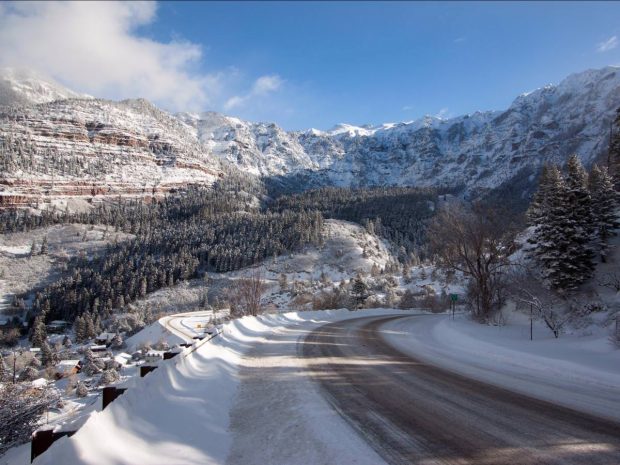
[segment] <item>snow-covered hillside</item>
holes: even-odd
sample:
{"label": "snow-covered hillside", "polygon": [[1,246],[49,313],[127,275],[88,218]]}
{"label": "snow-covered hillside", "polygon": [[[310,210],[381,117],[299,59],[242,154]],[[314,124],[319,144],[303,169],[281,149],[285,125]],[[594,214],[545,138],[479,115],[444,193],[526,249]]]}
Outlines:
{"label": "snow-covered hillside", "polygon": [[47,103],[57,100],[77,98],[93,98],[84,94],[79,94],[59,84],[43,78],[30,70],[25,70],[10,68],[2,68],[0,71],[0,105],[36,104]]}
{"label": "snow-covered hillside", "polygon": [[325,185],[350,186],[378,186],[391,185],[455,187],[473,193],[520,182],[518,196],[531,186],[540,166],[546,162],[564,163],[570,154],[576,153],[586,165],[606,156],[610,122],[620,103],[620,67],[607,67],[571,75],[557,85],[549,85],[517,97],[507,110],[482,112],[446,119],[428,116],[415,121],[362,127],[340,124],[328,131],[313,130],[288,132],[273,123],[254,123],[212,112],[168,114],[144,100],[110,101],[88,98],[74,98],[76,94],[49,83],[13,72],[4,72],[2,93],[21,96],[4,99],[13,104],[0,112],[0,148],[4,165],[0,179],[0,205],[17,205],[28,203],[45,192],[49,195],[145,194],[154,190],[164,192],[189,183],[209,184],[225,170],[239,168],[245,173],[291,182],[298,188]]}
{"label": "snow-covered hillside", "polygon": [[173,116],[140,99],[117,102],[97,99],[69,99],[34,105],[5,107],[0,113],[0,162],[4,168],[0,174],[0,205],[23,205],[64,196],[85,197],[128,195],[154,195],[194,183],[210,185],[221,173],[221,163],[208,152],[194,136],[191,128]]}
{"label": "snow-covered hillside", "polygon": [[614,66],[571,75],[557,85],[549,85],[518,97],[507,110],[482,112],[446,119],[428,116],[411,122],[360,127],[342,124],[328,131],[311,130],[298,132],[286,132],[274,124],[252,123],[213,113],[179,116],[197,129],[198,137],[219,157],[239,165],[251,172],[265,176],[279,176],[302,173],[317,184],[332,184],[341,186],[410,185],[434,186],[438,185],[463,186],[469,189],[495,187],[524,171],[528,175],[536,172],[543,162],[563,163],[570,154],[577,153],[587,165],[606,153],[609,127],[612,115],[620,105],[620,69]]}

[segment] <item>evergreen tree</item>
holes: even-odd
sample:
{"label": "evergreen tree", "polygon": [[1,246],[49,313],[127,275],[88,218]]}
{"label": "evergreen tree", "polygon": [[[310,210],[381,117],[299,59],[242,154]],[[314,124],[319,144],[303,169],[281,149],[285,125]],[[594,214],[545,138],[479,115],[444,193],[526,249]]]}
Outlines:
{"label": "evergreen tree", "polygon": [[47,334],[43,316],[40,315],[35,318],[33,326],[32,334],[31,338],[32,346],[42,348],[47,340]]}
{"label": "evergreen tree", "polygon": [[583,190],[586,180],[579,163],[572,161],[569,167],[569,182],[565,180],[557,166],[548,166],[545,177],[541,177],[541,184],[536,197],[539,204],[534,206],[530,220],[534,228],[532,236],[529,241],[533,246],[531,252],[540,264],[542,275],[554,289],[563,291],[573,289],[590,277],[593,269],[592,252],[587,247],[590,237],[588,232],[590,226],[585,225],[579,214],[591,219],[589,195],[584,195]]}
{"label": "evergreen tree", "polygon": [[58,357],[56,353],[52,349],[50,345],[46,341],[41,347],[41,361],[43,366],[47,368],[53,366],[58,363]]}
{"label": "evergreen tree", "polygon": [[116,333],[111,342],[111,347],[117,349],[122,347],[124,343],[122,337],[119,335],[121,334]]}
{"label": "evergreen tree", "polygon": [[75,337],[77,342],[83,342],[88,338],[85,324],[84,320],[82,316],[78,316],[75,321],[74,324]]}
{"label": "evergreen tree", "polygon": [[544,210],[548,200],[550,183],[549,176],[549,166],[545,164],[542,168],[539,178],[539,185],[538,189],[534,195],[526,214],[530,225],[535,225],[540,221],[544,213]]}
{"label": "evergreen tree", "polygon": [[84,324],[86,339],[91,339],[97,336],[95,325],[91,314],[87,313],[83,315]]}
{"label": "evergreen tree", "polygon": [[31,258],[32,256],[36,255],[36,241],[33,239],[31,246],[30,253]]}
{"label": "evergreen tree", "polygon": [[76,396],[79,397],[86,397],[88,394],[88,388],[85,383],[81,382],[78,382],[78,384],[76,388]]}
{"label": "evergreen tree", "polygon": [[568,222],[573,227],[566,232],[572,233],[571,241],[572,245],[572,253],[568,258],[572,258],[573,262],[570,265],[575,267],[575,277],[577,283],[583,282],[592,276],[595,265],[593,260],[594,256],[591,245],[594,229],[591,197],[588,187],[588,175],[576,154],[568,159],[566,176],[567,196],[567,210]]}
{"label": "evergreen tree", "polygon": [[286,274],[285,273],[281,273],[279,276],[278,280],[280,289],[283,293],[284,292],[288,290],[288,279]]}
{"label": "evergreen tree", "polygon": [[352,286],[352,292],[356,298],[358,304],[363,302],[365,295],[367,291],[367,287],[359,274],[358,274],[354,280]]}
{"label": "evergreen tree", "polygon": [[44,237],[41,244],[41,248],[39,253],[42,255],[46,255],[48,252],[48,241],[46,236],[44,236]]}
{"label": "evergreen tree", "polygon": [[614,184],[616,192],[620,192],[620,108],[618,108],[614,122],[612,125],[612,132],[609,151],[608,164],[608,170]]}
{"label": "evergreen tree", "polygon": [[600,168],[595,164],[592,169],[589,180],[589,188],[592,201],[592,208],[594,232],[594,241],[602,262],[606,262],[607,254],[609,247],[609,238],[617,234],[615,230],[619,227],[617,216],[617,197],[611,177],[605,167]]}

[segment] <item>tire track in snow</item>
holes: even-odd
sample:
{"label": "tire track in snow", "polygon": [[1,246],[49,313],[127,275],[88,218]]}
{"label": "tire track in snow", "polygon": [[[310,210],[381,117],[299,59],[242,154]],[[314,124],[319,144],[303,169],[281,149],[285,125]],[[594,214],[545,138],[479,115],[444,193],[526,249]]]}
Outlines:
{"label": "tire track in snow", "polygon": [[617,465],[620,461],[620,424],[536,399],[459,375],[423,362],[396,350],[381,337],[381,325],[398,317],[370,317],[327,324],[309,334],[301,348],[312,377],[321,385],[324,395],[334,407],[372,446],[390,464],[521,464],[586,464]]}

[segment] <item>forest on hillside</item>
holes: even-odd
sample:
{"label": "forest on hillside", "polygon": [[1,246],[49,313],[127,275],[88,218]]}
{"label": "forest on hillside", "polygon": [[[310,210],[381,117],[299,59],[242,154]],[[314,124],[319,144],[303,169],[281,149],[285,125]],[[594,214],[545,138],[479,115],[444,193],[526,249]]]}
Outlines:
{"label": "forest on hillside", "polygon": [[[284,195],[273,201],[260,181],[232,174],[219,181],[210,189],[191,187],[168,196],[160,201],[148,203],[120,199],[112,204],[101,204],[85,213],[50,210],[37,215],[18,210],[3,212],[0,224],[1,232],[23,231],[63,223],[99,224],[134,235],[133,239],[108,245],[104,252],[96,256],[81,255],[70,260],[65,276],[42,289],[36,289],[29,320],[48,321],[56,319],[73,321],[81,315],[92,321],[109,318],[114,309],[120,309],[151,292],[209,272],[226,272],[240,269],[281,254],[298,251],[309,245],[320,246],[323,240],[321,232],[324,218],[334,218],[360,223],[370,232],[389,240],[403,263],[424,254],[424,227],[434,214],[436,194],[432,189],[400,188],[352,189],[319,189],[295,195]],[[32,244],[32,254],[44,253],[47,245]]]}

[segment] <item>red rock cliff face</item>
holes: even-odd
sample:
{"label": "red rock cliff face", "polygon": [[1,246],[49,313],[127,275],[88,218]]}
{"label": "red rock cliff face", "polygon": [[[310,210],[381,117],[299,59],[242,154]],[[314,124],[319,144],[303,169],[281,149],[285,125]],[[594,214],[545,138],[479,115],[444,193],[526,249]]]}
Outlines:
{"label": "red rock cliff face", "polygon": [[161,196],[173,190],[191,184],[209,185],[222,174],[221,165],[197,139],[191,127],[144,101],[111,102],[100,100],[65,100],[39,105],[5,109],[0,114],[0,208],[10,208],[32,206],[65,197],[78,197],[95,200],[111,196]]}

